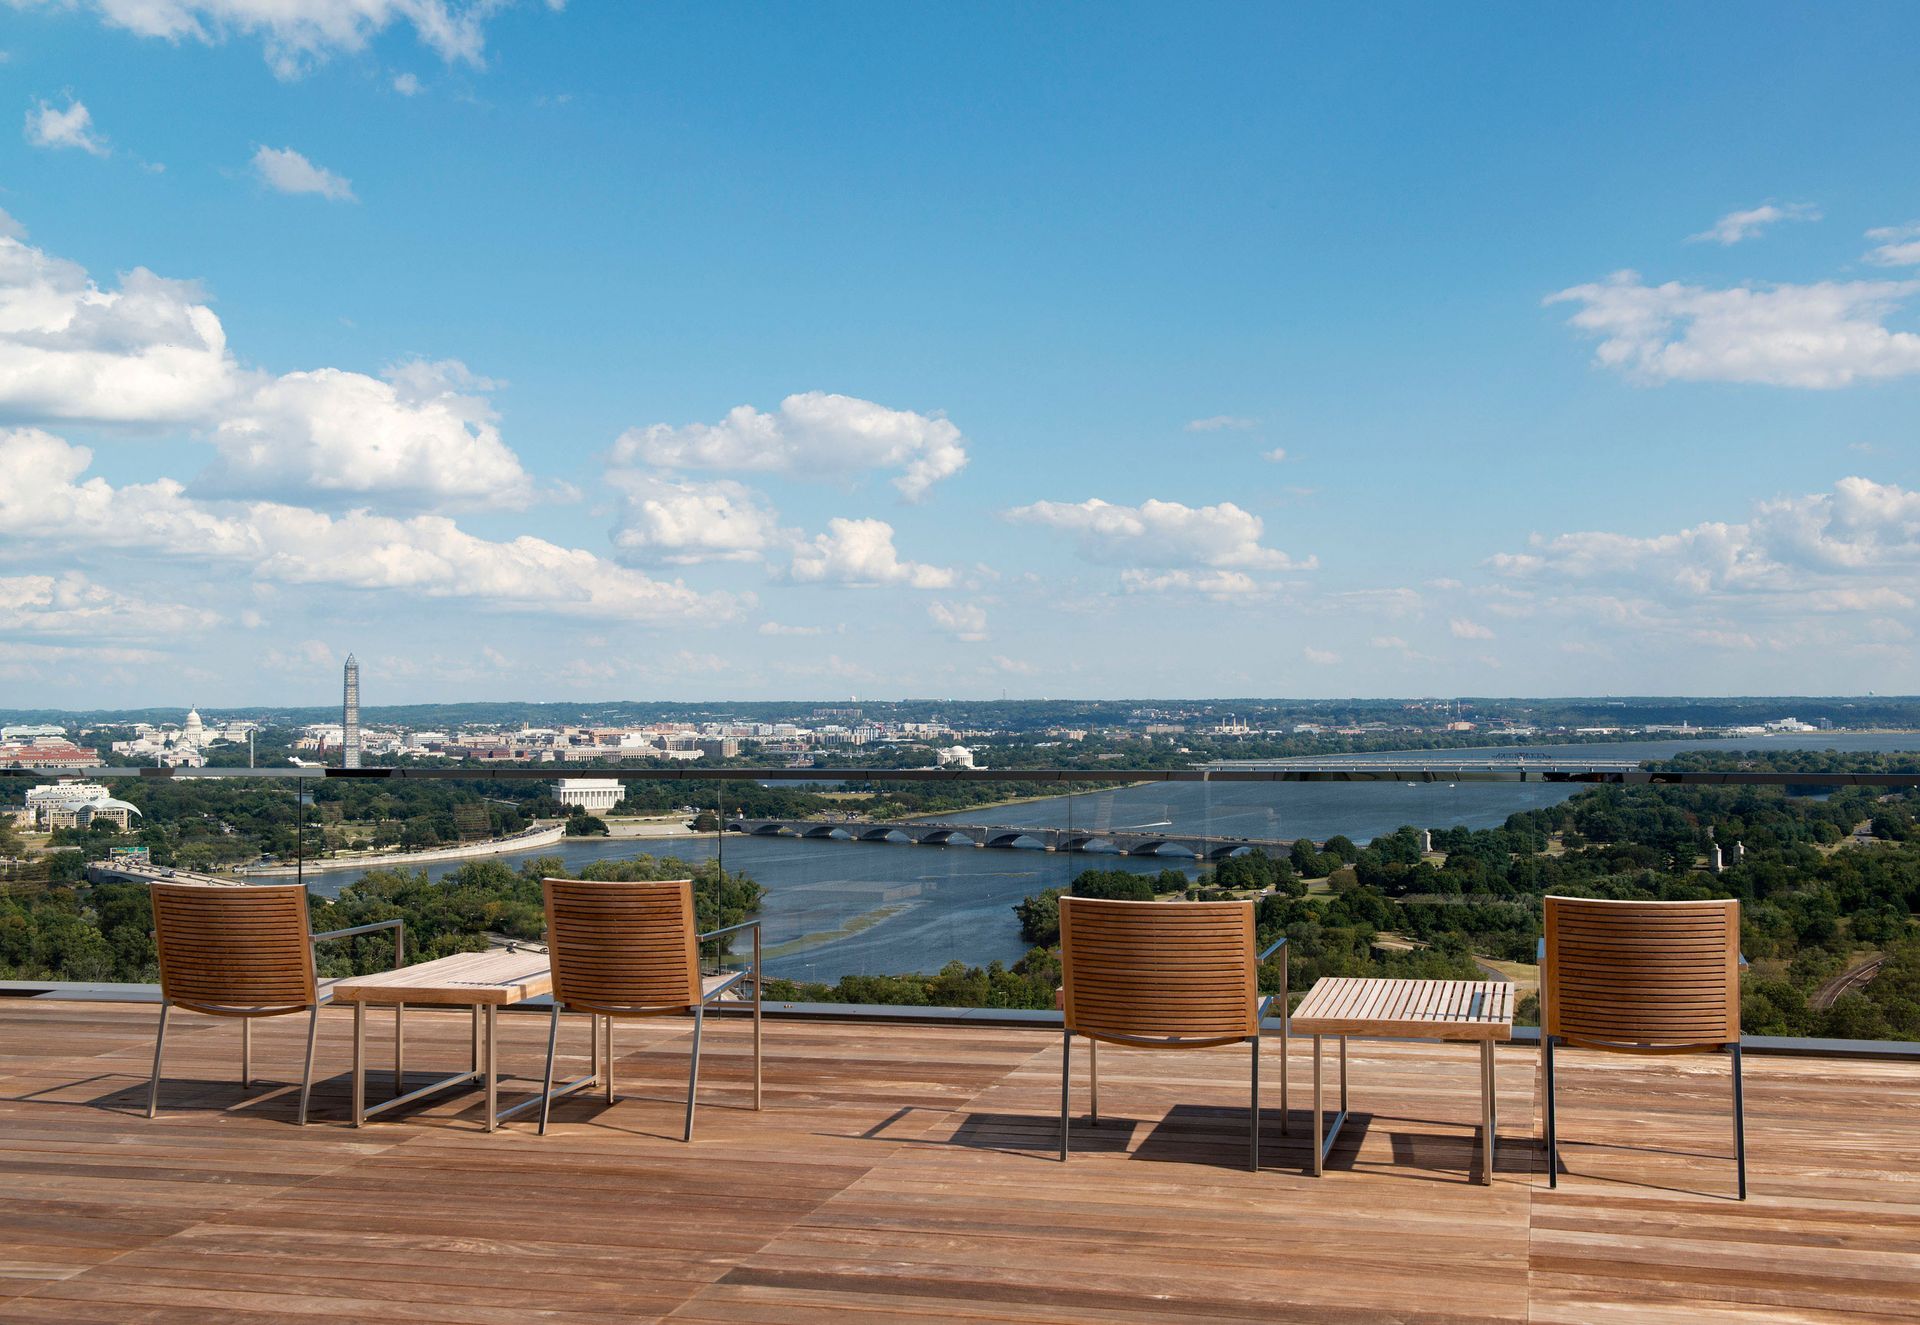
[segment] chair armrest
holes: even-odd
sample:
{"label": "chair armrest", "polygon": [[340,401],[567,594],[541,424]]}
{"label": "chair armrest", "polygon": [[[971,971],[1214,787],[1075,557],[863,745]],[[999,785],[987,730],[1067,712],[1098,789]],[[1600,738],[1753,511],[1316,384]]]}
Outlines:
{"label": "chair armrest", "polygon": [[395,970],[404,965],[405,922],[403,918],[392,918],[386,920],[310,935],[311,941],[316,945],[323,941],[353,937],[390,929],[394,931],[395,943]]}
{"label": "chair armrest", "polygon": [[1282,936],[1257,955],[1256,964],[1264,964],[1276,952],[1288,943],[1287,937]]}
{"label": "chair armrest", "polygon": [[[761,920],[757,918],[695,935],[696,943],[726,936],[750,929],[753,933],[753,951],[750,963],[738,969],[751,972],[757,990],[762,979],[760,970],[761,960]],[[729,952],[724,952],[719,960],[723,962],[733,955]]]}
{"label": "chair armrest", "polygon": [[726,935],[751,928],[755,929],[759,928],[762,922],[758,918],[710,931],[696,934],[696,941],[702,941]]}

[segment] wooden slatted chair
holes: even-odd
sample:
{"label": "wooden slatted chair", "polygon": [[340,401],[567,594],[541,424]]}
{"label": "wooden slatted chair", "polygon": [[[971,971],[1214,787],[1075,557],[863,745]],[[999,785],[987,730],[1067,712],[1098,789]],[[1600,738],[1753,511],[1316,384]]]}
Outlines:
{"label": "wooden slatted chair", "polygon": [[165,1037],[170,1011],[175,1005],[212,1015],[242,1018],[242,1087],[251,1086],[251,1022],[253,1018],[309,1011],[310,1026],[298,1121],[306,1122],[320,994],[317,987],[305,889],[299,885],[228,888],[155,882],[150,887],[162,996],[147,1114],[156,1117]]}
{"label": "wooden slatted chair", "polygon": [[1286,944],[1284,937],[1256,956],[1254,906],[1250,901],[1195,903],[1142,902],[1062,896],[1059,903],[1064,1025],[1061,1100],[1060,1159],[1068,1159],[1072,1041],[1077,1034],[1090,1040],[1091,1121],[1099,1122],[1097,1047],[1100,1042],[1149,1049],[1201,1049],[1245,1042],[1251,1046],[1251,1107],[1249,1131],[1249,1168],[1259,1169],[1260,1021],[1277,996],[1282,1008],[1282,1134],[1286,1133],[1287,1084],[1285,994],[1259,999],[1256,982],[1257,968]]}
{"label": "wooden slatted chair", "polygon": [[[253,885],[228,887],[155,881],[149,885],[162,995],[147,1113],[156,1118],[166,1032],[172,1007],[241,1020],[241,1086],[252,1087],[251,1034],[253,1019],[308,1011],[310,1018],[298,1118],[302,1126],[307,1121],[319,1008],[329,1000],[326,987],[316,976],[314,946],[317,942],[394,930],[396,967],[404,962],[404,921],[393,919],[317,934],[311,933],[306,891],[303,885]],[[395,1091],[403,1078],[403,1041],[396,1007]]]}
{"label": "wooden slatted chair", "polygon": [[1555,1101],[1555,1044],[1620,1052],[1655,1054],[1726,1051],[1731,1057],[1734,1141],[1739,1200],[1747,1197],[1741,1065],[1739,903],[1733,900],[1666,902],[1593,900],[1550,896],[1546,898],[1541,978],[1542,1058],[1545,1081],[1545,1132],[1550,1186],[1557,1186],[1558,1161]]}
{"label": "wooden slatted chair", "polygon": [[[753,1108],[761,1109],[761,979],[759,971],[759,920],[697,934],[691,880],[614,882],[544,879],[548,947],[553,980],[553,1006],[540,1130],[544,1135],[549,1119],[560,1013],[565,1009],[585,1011],[595,1016],[595,1050],[599,1051],[598,1017],[606,1017],[604,1080],[606,1102],[614,1102],[612,1019],[692,1013],[694,1022],[683,1140],[692,1138],[705,1006],[750,978],[753,986]],[[745,930],[754,932],[754,958],[750,965],[708,977],[700,973],[698,944]]]}

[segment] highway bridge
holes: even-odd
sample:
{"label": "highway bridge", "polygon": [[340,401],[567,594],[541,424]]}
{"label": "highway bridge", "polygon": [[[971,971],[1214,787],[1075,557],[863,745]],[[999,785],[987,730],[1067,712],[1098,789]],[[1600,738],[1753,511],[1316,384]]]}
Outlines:
{"label": "highway bridge", "polygon": [[753,836],[901,844],[1001,848],[1038,847],[1050,852],[1113,852],[1133,856],[1152,856],[1167,846],[1205,860],[1221,860],[1243,850],[1260,849],[1277,856],[1289,852],[1294,840],[1197,835],[1171,831],[1170,826],[1139,826],[1117,829],[968,824],[945,821],[875,821],[753,818],[736,816],[726,820],[726,831]]}
{"label": "highway bridge", "polygon": [[90,882],[130,881],[135,882],[161,881],[221,886],[226,887],[245,886],[244,881],[230,877],[218,877],[165,867],[130,858],[89,862],[85,869]]}

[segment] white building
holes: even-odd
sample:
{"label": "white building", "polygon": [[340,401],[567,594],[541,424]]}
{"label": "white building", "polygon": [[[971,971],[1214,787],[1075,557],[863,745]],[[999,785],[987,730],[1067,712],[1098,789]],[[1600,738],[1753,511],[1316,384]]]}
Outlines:
{"label": "white building", "polygon": [[0,743],[12,744],[16,741],[32,741],[42,738],[58,738],[66,736],[66,729],[61,726],[45,724],[0,727]]}
{"label": "white building", "polygon": [[624,799],[624,791],[620,780],[601,778],[563,778],[555,782],[555,797],[563,804],[582,808],[593,814],[604,815]]}
{"label": "white building", "polygon": [[28,787],[25,796],[26,809],[36,822],[41,822],[55,809],[76,809],[83,804],[111,799],[111,793],[105,785],[95,782],[65,781]]}
{"label": "white building", "polygon": [[957,745],[937,750],[936,755],[939,766],[970,769],[975,767],[973,750],[964,746]]}

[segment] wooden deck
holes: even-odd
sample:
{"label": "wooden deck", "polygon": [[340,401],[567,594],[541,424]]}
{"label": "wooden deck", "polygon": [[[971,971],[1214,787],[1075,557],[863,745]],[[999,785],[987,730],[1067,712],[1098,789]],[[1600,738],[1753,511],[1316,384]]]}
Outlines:
{"label": "wooden deck", "polygon": [[[1353,1042],[1353,1116],[1323,1180],[1307,1178],[1307,1045],[1294,1042],[1292,1136],[1281,1138],[1276,1041],[1268,1057],[1264,1172],[1244,1172],[1245,1052],[1102,1053],[1104,1127],[1077,1127],[1072,1163],[1054,1161],[1059,1037],[1034,1031],[774,1022],[767,1027],[766,1111],[744,1110],[748,1028],[731,1020],[710,1025],[697,1141],[676,1140],[689,1025],[662,1020],[619,1027],[620,1103],[567,1099],[545,1139],[527,1124],[483,1135],[471,1093],[356,1131],[345,1125],[351,1014],[323,1014],[314,1125],[294,1127],[295,1085],[238,1088],[235,1024],[176,1013],[160,1119],[141,1116],[155,1010],[141,1005],[0,1002],[0,1321],[213,1324],[285,1319],[402,1322],[761,1322],[869,1325],[883,1321],[1500,1321],[1843,1322],[1920,1319],[1920,1069],[1901,1064],[1748,1057],[1752,1200],[1732,1202],[1724,1059],[1565,1055],[1562,1123],[1568,1176],[1550,1193],[1529,1131],[1536,1054],[1516,1045],[1496,1053],[1504,1139],[1495,1185],[1473,1183],[1478,1063],[1465,1046]],[[471,1030],[465,1013],[409,1016],[409,1058],[420,1080],[465,1064]],[[282,1084],[296,1081],[306,1019],[284,1017],[256,1027],[255,1067]],[[503,1063],[530,1085],[542,1062],[546,1017],[508,1014],[501,1027]],[[581,1018],[564,1039],[583,1069],[588,1028]],[[375,1063],[391,1023],[374,1019]]]}

